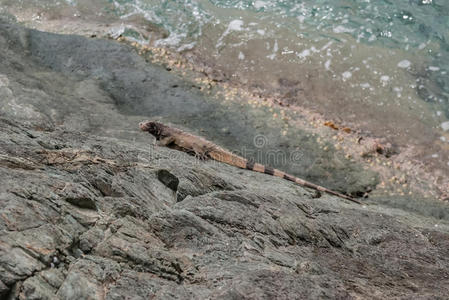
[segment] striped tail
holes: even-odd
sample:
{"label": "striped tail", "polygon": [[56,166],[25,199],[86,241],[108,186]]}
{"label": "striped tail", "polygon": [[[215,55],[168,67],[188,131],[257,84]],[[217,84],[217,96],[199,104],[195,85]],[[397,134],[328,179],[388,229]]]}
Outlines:
{"label": "striped tail", "polygon": [[304,180],[294,176],[288,174],[280,170],[265,166],[261,164],[251,162],[244,158],[236,155],[223,149],[217,149],[215,150],[211,150],[208,154],[212,159],[244,169],[246,169],[270,175],[282,178],[296,183],[302,186],[307,187],[323,192],[340,197],[359,204],[363,204],[361,202],[347,195],[342,194]]}

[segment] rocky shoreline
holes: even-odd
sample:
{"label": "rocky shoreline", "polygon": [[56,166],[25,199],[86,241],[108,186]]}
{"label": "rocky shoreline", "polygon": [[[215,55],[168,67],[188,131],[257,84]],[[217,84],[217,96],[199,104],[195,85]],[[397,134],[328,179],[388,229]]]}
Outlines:
{"label": "rocky shoreline", "polygon": [[[440,215],[433,218],[412,210],[402,210],[371,203],[361,206],[327,195],[320,195],[283,180],[209,161],[201,162],[186,154],[152,146],[152,139],[138,130],[137,123],[148,116],[163,118],[173,122],[182,117],[191,130],[200,130],[202,123],[193,117],[199,112],[210,113],[217,107],[196,88],[161,67],[147,62],[131,47],[111,41],[43,33],[0,20],[0,173],[0,297],[7,299],[187,299],[339,298],[366,299],[445,298],[449,290],[449,239],[448,208],[441,204],[435,206]],[[360,180],[358,190],[371,187],[373,174],[353,164],[335,171]],[[253,125],[242,122],[233,126],[247,138]],[[184,112],[169,113],[182,102]],[[271,136],[276,129],[265,128],[264,135]],[[233,143],[228,133],[220,141]],[[328,182],[343,187],[346,181]]]}
{"label": "rocky shoreline", "polygon": [[[0,13],[11,21],[17,21],[29,28],[61,34],[73,34],[97,38],[115,39],[133,47],[145,60],[165,68],[178,76],[184,87],[190,85],[201,92],[194,96],[201,101],[190,99],[181,106],[166,106],[159,102],[156,111],[164,121],[173,121],[178,125],[182,125],[240,154],[250,153],[261,162],[334,189],[348,193],[361,195],[369,192],[371,198],[394,207],[408,208],[421,205],[420,212],[435,216],[433,209],[427,210],[418,202],[449,201],[449,179],[446,175],[447,148],[444,133],[431,126],[421,117],[409,115],[409,111],[399,107],[374,114],[363,100],[355,106],[350,100],[343,105],[333,97],[353,99],[357,102],[364,97],[348,91],[352,88],[326,83],[320,76],[316,77],[314,66],[301,65],[303,79],[299,81],[291,71],[262,79],[249,74],[243,75],[248,66],[236,66],[233,62],[216,60],[209,51],[214,45],[203,45],[190,50],[178,52],[173,49],[155,46],[157,40],[165,37],[169,34],[161,27],[138,15],[121,18],[115,15],[112,3],[100,0],[80,5],[52,5],[43,7],[37,4],[25,3],[19,5],[7,2]],[[286,157],[296,156],[299,148],[301,158],[300,164],[272,162],[266,157],[280,149]],[[124,103],[126,112],[154,116],[153,107],[143,101],[131,105]],[[262,132],[270,143],[262,149],[255,149],[252,143],[254,132]],[[191,113],[195,111],[211,111],[218,111],[219,120],[213,119],[217,114],[211,116]],[[275,61],[268,69],[283,70],[286,66]],[[398,197],[412,200],[412,205],[399,201],[384,200]],[[196,110],[172,112],[178,108],[201,106]],[[139,97],[145,97],[147,92],[142,84],[138,89]],[[410,71],[406,77],[422,73],[417,68]],[[356,171],[363,168],[374,172],[378,175]],[[252,124],[240,123],[247,119],[260,121]],[[271,126],[272,130],[266,135],[260,127],[266,128]],[[179,86],[178,82],[171,86],[175,93]],[[390,91],[380,99],[392,96]],[[284,140],[276,137],[280,134],[285,135]],[[229,129],[227,124],[239,124]],[[263,70],[255,73],[268,75]],[[203,100],[216,100],[205,104]],[[245,127],[250,127],[249,132],[245,132]],[[354,111],[348,117],[348,111]],[[370,49],[375,52],[380,49]]]}

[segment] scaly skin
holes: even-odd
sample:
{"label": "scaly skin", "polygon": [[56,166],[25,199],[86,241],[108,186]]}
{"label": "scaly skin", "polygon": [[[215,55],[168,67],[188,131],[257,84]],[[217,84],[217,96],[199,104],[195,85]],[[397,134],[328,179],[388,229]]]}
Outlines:
{"label": "scaly skin", "polygon": [[154,136],[160,146],[164,146],[193,154],[198,157],[203,159],[210,158],[233,166],[283,178],[296,183],[302,186],[314,189],[318,191],[323,192],[337,196],[356,203],[361,204],[361,202],[351,197],[312,183],[286,173],[282,171],[265,166],[261,164],[251,162],[244,158],[234,154],[203,138],[185,132],[179,129],[170,127],[158,122],[148,121],[144,121],[139,124],[140,130],[148,132]]}

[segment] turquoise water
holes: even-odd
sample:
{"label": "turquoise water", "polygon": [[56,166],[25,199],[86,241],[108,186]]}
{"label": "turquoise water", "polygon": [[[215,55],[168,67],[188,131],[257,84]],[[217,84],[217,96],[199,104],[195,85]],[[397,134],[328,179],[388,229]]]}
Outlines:
{"label": "turquoise water", "polygon": [[[261,20],[273,22],[278,26],[283,26],[300,35],[303,27],[309,27],[319,31],[325,35],[329,32],[342,32],[349,33],[360,41],[366,43],[380,43],[386,46],[406,49],[422,47],[431,40],[441,43],[443,49],[448,50],[449,28],[449,2],[445,1],[421,0],[383,1],[274,1],[263,0],[249,1],[187,1],[111,0],[120,16],[142,13],[150,20],[164,27],[175,36],[179,38],[178,43],[188,40],[192,37],[197,38],[201,35],[201,30],[204,25],[211,22],[219,23],[229,21],[230,18],[240,17],[237,11],[249,11],[257,13],[257,17]],[[236,9],[233,15],[223,12],[227,9]]]}
{"label": "turquoise water", "polygon": [[[449,117],[448,103],[449,81],[447,74],[449,70],[449,1],[419,0],[384,1],[355,0],[339,1],[271,1],[267,0],[245,1],[207,1],[203,0],[167,1],[135,0],[108,1],[113,4],[116,13],[122,18],[135,14],[142,14],[149,20],[165,28],[170,34],[167,38],[159,40],[156,44],[172,47],[180,51],[194,48],[200,39],[214,39],[216,48],[225,47],[224,37],[231,34],[237,36],[241,41],[246,42],[252,39],[269,39],[276,38],[283,39],[284,51],[277,46],[279,52],[286,54],[299,44],[307,44],[311,47],[294,53],[299,59],[316,54],[318,47],[313,48],[313,43],[320,44],[320,40],[333,41],[332,47],[341,47],[346,43],[348,47],[359,44],[399,50],[412,55],[420,56],[418,69],[414,70],[419,85],[424,85],[418,91],[419,95],[424,101],[436,103],[435,115]],[[407,69],[416,63],[405,58],[397,62],[398,68]],[[205,28],[212,25],[222,28],[212,33]],[[353,74],[349,71],[342,76],[343,80]],[[384,79],[394,77],[394,74],[384,74]],[[363,60],[352,62],[359,65]],[[404,89],[400,85],[396,90]]]}

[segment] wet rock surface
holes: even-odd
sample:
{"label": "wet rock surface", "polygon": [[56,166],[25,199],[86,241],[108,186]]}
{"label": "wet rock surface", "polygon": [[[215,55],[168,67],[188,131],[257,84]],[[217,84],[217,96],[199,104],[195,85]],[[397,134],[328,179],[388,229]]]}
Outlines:
{"label": "wet rock surface", "polygon": [[[137,124],[143,119],[137,113],[144,97],[154,116],[168,112],[156,110],[202,96],[186,87],[173,98],[167,82],[182,87],[184,83],[159,67],[146,64],[127,47],[113,42],[42,33],[0,22],[0,253],[0,299],[222,299],[367,298],[374,299],[397,298],[445,298],[449,291],[448,225],[446,221],[433,219],[414,213],[372,204],[362,206],[327,195],[317,198],[314,192],[280,179],[209,161],[200,161],[186,154],[152,146],[152,138],[138,131]],[[142,89],[132,87],[140,84],[148,87],[142,96]],[[201,109],[206,101],[190,109]]]}

